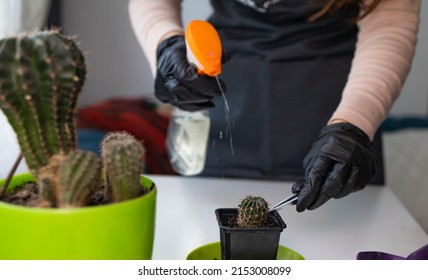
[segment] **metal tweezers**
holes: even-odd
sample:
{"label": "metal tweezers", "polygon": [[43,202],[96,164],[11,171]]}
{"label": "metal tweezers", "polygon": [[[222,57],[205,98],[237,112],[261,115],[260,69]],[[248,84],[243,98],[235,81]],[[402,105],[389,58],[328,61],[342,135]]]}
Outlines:
{"label": "metal tweezers", "polygon": [[290,196],[280,202],[269,209],[269,212],[275,210],[276,210],[298,199],[299,193],[298,193]]}

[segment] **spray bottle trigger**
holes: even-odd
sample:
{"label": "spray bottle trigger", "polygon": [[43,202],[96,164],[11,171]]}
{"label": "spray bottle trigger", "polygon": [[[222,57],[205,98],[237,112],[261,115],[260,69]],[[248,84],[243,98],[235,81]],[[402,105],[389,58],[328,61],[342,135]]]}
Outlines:
{"label": "spray bottle trigger", "polygon": [[185,37],[188,61],[196,67],[199,75],[218,76],[221,72],[221,64],[222,48],[219,35],[214,27],[208,22],[200,20],[194,20],[189,23],[185,31]]}

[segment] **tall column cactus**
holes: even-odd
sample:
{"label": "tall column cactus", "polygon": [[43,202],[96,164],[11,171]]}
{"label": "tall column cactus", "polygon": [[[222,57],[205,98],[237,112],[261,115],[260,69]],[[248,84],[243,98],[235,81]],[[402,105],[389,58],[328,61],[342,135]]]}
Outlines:
{"label": "tall column cactus", "polygon": [[84,56],[72,38],[63,36],[57,31],[52,30],[4,38],[0,42],[0,107],[7,117],[9,122],[16,132],[20,147],[28,166],[35,177],[39,179],[40,191],[45,199],[55,200],[54,194],[58,193],[57,175],[59,166],[65,155],[76,147],[75,120],[75,108],[78,96],[86,78],[86,69]]}
{"label": "tall column cactus", "polygon": [[74,118],[76,101],[86,77],[85,62],[84,56],[71,38],[65,37],[56,31],[46,31],[32,34],[6,38],[0,41],[0,107],[4,112],[15,131],[23,154],[31,171],[37,174],[40,168],[48,165],[50,160],[53,155],[67,152],[75,148],[76,140],[74,125]]}
{"label": "tall column cactus", "polygon": [[268,204],[262,197],[249,195],[242,199],[238,207],[238,226],[243,227],[250,227],[250,228],[266,226],[268,217],[268,213],[269,209]]}
{"label": "tall column cactus", "polygon": [[105,168],[107,185],[111,193],[112,199],[114,201],[121,201],[134,198],[141,194],[140,178],[144,165],[144,155],[145,151],[143,145],[131,135],[125,132],[115,132],[107,135],[103,141],[101,149]]}

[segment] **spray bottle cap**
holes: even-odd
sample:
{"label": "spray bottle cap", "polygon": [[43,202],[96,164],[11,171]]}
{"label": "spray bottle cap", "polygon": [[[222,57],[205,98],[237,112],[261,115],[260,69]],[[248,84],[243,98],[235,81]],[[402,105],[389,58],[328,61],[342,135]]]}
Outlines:
{"label": "spray bottle cap", "polygon": [[205,74],[211,76],[218,76],[221,72],[221,65],[222,48],[219,36],[215,28],[208,22],[200,20],[193,20],[187,25],[185,32],[185,36],[187,51],[187,57],[190,63],[193,63],[197,68],[199,74]]}

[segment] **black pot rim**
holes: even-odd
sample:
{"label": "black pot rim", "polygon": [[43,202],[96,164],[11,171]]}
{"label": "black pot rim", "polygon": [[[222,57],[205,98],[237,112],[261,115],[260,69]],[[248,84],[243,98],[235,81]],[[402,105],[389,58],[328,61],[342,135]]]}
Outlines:
{"label": "black pot rim", "polygon": [[232,232],[233,231],[252,231],[250,232],[259,231],[278,231],[282,232],[286,227],[286,225],[282,218],[276,210],[272,211],[269,212],[269,217],[274,221],[273,225],[264,227],[245,228],[239,227],[233,227],[222,224],[221,217],[227,214],[236,216],[238,213],[238,209],[236,208],[217,208],[215,211],[216,216],[218,224],[219,227],[224,230]]}

